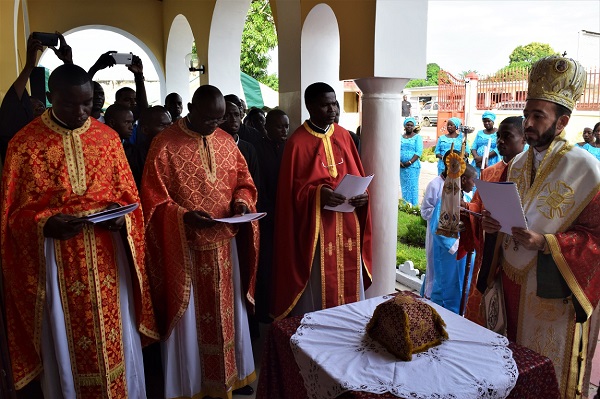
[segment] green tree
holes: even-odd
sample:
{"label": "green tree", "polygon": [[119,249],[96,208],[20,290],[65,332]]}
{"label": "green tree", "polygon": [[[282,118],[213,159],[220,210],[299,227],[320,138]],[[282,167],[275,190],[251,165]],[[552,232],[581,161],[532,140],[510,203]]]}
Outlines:
{"label": "green tree", "polygon": [[268,52],[277,46],[277,37],[273,18],[269,2],[268,0],[252,0],[250,9],[247,15],[242,37],[240,64],[241,71],[251,76],[260,82],[267,85],[275,90],[278,90],[278,78],[276,74],[267,74],[267,67],[271,59]]}
{"label": "green tree", "polygon": [[490,79],[499,81],[516,80],[514,81],[526,80],[528,76],[530,68],[535,61],[547,56],[557,54],[548,44],[536,42],[533,42],[523,46],[518,46],[513,50],[509,56],[509,64],[498,71],[489,77]]}
{"label": "green tree", "polygon": [[438,86],[438,77],[440,70],[439,64],[434,63],[428,63],[427,66],[427,75],[426,79],[413,79],[408,82],[406,86],[408,88],[413,87],[434,86]]}
{"label": "green tree", "polygon": [[536,42],[532,42],[524,46],[517,46],[509,56],[509,66],[529,67],[536,61],[546,56],[557,54],[548,44]]}

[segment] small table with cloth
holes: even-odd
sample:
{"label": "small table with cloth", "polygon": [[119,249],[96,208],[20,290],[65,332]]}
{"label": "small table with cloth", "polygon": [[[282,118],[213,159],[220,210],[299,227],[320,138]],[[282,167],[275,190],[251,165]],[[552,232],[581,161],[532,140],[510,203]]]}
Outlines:
{"label": "small table with cloth", "polygon": [[[300,369],[295,361],[291,341],[297,341],[297,337],[291,338],[295,334],[303,333],[311,329],[298,329],[302,322],[301,315],[273,322],[265,344],[261,371],[256,398],[284,398],[288,399],[309,397],[302,374],[306,374],[320,377],[320,381],[330,381],[329,375],[325,375],[319,365],[321,355],[311,355],[310,364],[313,370]],[[559,398],[558,385],[551,360],[525,348],[510,342],[507,347],[512,351],[513,364],[518,370],[518,379],[508,398]],[[343,323],[352,323],[359,318],[356,314],[362,312],[356,308],[361,306],[365,317],[367,308],[371,311],[376,304],[367,305],[368,300],[304,315],[322,317],[324,312],[338,311],[337,319],[344,318]],[[451,325],[457,326],[465,332],[472,332],[469,337],[478,338],[491,332],[449,312],[436,308],[449,326],[447,332],[453,337]],[[339,398],[399,398],[389,391],[380,390],[379,394],[354,390],[342,390],[333,393]],[[431,367],[410,374],[410,379],[424,386],[432,383]],[[340,347],[353,338],[348,334],[355,325],[349,328],[340,328]],[[462,364],[468,366],[470,361],[466,356],[473,356],[481,346],[476,344],[472,350],[463,350]],[[336,361],[345,367],[351,363],[338,360],[347,354],[349,359],[356,355],[343,352]],[[517,370],[510,369],[510,358],[504,362],[508,365],[506,376],[510,379],[510,374]],[[380,351],[382,362],[390,356],[382,346]],[[363,379],[371,369],[380,365],[374,364],[360,373]],[[361,387],[375,384],[374,378],[370,382],[365,379]],[[458,339],[459,344],[467,346],[470,342],[465,340]],[[481,397],[492,397],[486,388]],[[373,298],[378,304],[388,297]],[[411,367],[414,367],[414,361],[420,354],[414,354]],[[359,327],[355,335],[365,335]],[[502,352],[511,353],[500,344]],[[397,386],[410,381],[396,381]],[[435,351],[439,354],[442,346],[437,346]],[[440,357],[438,361],[449,361]],[[327,356],[326,352],[321,350],[322,355]],[[445,372],[443,378],[450,378]],[[320,333],[311,330],[310,334]],[[376,344],[371,340],[371,347]],[[438,394],[445,395],[446,391]],[[345,386],[351,387],[352,383]]]}

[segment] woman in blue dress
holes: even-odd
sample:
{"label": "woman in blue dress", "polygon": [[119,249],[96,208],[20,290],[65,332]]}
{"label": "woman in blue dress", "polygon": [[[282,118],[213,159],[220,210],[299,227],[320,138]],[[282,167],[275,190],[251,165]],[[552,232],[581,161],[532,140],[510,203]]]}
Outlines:
{"label": "woman in blue dress", "polygon": [[476,136],[472,144],[471,151],[473,158],[472,164],[477,170],[477,175],[479,178],[484,153],[489,142],[490,148],[487,162],[486,162],[485,167],[491,166],[498,162],[500,158],[499,157],[496,149],[497,133],[497,128],[494,127],[496,116],[492,111],[485,111],[482,116],[482,118],[484,129],[477,132]]}
{"label": "woman in blue dress", "polygon": [[[438,163],[437,167],[439,176],[444,171],[445,167],[443,160],[443,156],[451,147],[453,143],[455,149],[460,151],[463,139],[463,134],[458,132],[462,122],[458,117],[451,117],[448,121],[446,126],[448,133],[438,138],[435,149],[435,154],[438,159]],[[468,155],[469,152],[469,144],[467,143],[465,151]]]}
{"label": "woman in blue dress", "polygon": [[576,143],[576,145],[582,148],[587,144],[590,143],[594,143],[595,139],[595,137],[592,128],[586,127],[583,130],[582,134],[583,142]]}
{"label": "woman in blue dress", "polygon": [[586,143],[582,148],[589,152],[593,155],[600,161],[600,122],[599,122],[594,125],[593,134],[595,140],[589,143]]}
{"label": "woman in blue dress", "polygon": [[403,200],[414,206],[418,205],[418,193],[420,169],[421,169],[420,160],[423,150],[423,141],[421,136],[414,130],[416,123],[414,117],[405,118],[404,125],[405,132],[401,139],[400,166],[400,182]]}

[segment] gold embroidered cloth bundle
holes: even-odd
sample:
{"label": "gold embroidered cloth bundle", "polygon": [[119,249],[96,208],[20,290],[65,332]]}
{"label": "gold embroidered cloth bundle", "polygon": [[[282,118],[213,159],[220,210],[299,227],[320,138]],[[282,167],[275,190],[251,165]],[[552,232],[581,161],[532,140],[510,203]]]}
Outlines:
{"label": "gold embroidered cloth bundle", "polygon": [[401,360],[410,361],[414,353],[422,352],[430,348],[441,344],[443,340],[447,339],[448,335],[445,329],[446,324],[441,317],[432,307],[425,303],[408,296],[400,295],[378,305],[366,329],[369,336],[380,343],[391,353]]}

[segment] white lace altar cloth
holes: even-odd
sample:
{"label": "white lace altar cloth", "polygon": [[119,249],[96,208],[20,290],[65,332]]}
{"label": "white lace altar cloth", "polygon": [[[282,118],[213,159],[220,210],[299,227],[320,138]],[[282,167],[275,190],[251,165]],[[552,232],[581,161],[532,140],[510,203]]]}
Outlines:
{"label": "white lace altar cloth", "polygon": [[420,399],[460,399],[483,398],[487,399],[506,398],[517,382],[518,371],[506,338],[471,322],[429,301],[423,300],[435,308],[445,322],[449,339],[425,352],[414,354],[409,362],[399,361],[382,346],[367,335],[365,329],[377,305],[393,296],[383,296],[316,312],[307,313],[290,341],[291,347],[305,384],[309,398],[321,399],[334,398],[347,391],[360,391],[378,394],[389,392],[398,397]]}

